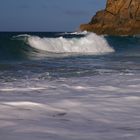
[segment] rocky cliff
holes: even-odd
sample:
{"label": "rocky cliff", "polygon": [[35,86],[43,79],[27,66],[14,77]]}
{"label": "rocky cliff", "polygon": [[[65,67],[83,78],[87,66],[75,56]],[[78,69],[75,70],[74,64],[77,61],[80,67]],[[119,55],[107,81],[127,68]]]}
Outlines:
{"label": "rocky cliff", "polygon": [[80,28],[82,31],[85,30],[99,34],[118,35],[131,35],[140,34],[140,0],[107,0],[107,2],[105,10],[102,10],[96,13],[96,14],[92,19],[90,23],[81,25]]}

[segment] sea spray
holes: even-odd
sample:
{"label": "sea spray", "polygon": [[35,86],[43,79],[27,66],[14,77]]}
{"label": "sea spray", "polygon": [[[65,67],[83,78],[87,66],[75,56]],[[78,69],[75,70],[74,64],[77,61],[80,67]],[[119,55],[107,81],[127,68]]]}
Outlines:
{"label": "sea spray", "polygon": [[28,37],[27,42],[27,44],[33,48],[43,51],[54,53],[74,53],[91,54],[97,55],[114,52],[114,49],[110,47],[106,40],[103,36],[97,36],[97,35],[93,33],[89,33],[83,37],[79,38],[66,38],[62,37],[52,38],[43,38],[36,36],[26,36]]}

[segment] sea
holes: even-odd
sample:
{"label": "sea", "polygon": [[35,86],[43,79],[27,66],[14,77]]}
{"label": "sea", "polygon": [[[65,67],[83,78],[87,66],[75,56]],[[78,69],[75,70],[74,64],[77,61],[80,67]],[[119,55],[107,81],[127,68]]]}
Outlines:
{"label": "sea", "polygon": [[1,32],[0,35],[0,140],[140,140],[140,36],[99,36],[93,33],[83,32]]}

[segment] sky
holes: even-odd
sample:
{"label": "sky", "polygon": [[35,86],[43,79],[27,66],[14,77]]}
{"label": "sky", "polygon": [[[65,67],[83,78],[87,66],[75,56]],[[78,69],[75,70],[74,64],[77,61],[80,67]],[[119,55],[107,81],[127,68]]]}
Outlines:
{"label": "sky", "polygon": [[97,11],[102,9],[106,6],[105,5],[106,0],[0,0],[0,31],[73,31],[78,30],[80,24],[89,22],[92,17],[96,12]]}

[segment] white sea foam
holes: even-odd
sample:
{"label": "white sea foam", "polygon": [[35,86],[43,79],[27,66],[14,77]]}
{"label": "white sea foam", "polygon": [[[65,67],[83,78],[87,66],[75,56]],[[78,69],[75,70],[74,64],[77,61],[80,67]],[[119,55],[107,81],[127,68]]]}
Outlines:
{"label": "white sea foam", "polygon": [[16,39],[22,37],[30,37],[30,35],[26,34],[20,34],[22,35],[18,35],[11,37],[14,39]]}
{"label": "white sea foam", "polygon": [[[0,94],[1,99],[0,102],[0,137],[3,140],[26,140],[24,139],[42,140],[42,138],[52,140],[69,140],[73,139],[86,140],[93,140],[94,137],[97,140],[111,139],[116,140],[123,140],[121,139],[133,140],[140,139],[139,131],[140,125],[140,106],[139,108],[140,98],[139,94],[140,88],[140,74],[132,75],[126,75],[112,74],[108,75],[104,74],[106,75],[101,75],[85,77],[78,77],[64,78],[56,80],[48,81],[47,80],[41,81],[42,80],[37,81],[33,79],[19,79],[19,81],[14,81],[12,84],[8,82],[4,84],[0,83],[0,89],[1,87]],[[6,90],[8,89],[12,89],[12,86],[14,90]],[[46,87],[48,88],[41,88]]]}
{"label": "white sea foam", "polygon": [[85,35],[89,33],[86,31],[81,32],[79,31],[80,32],[75,32],[70,33],[68,32],[62,33],[59,35]]}
{"label": "white sea foam", "polygon": [[96,34],[92,33],[88,33],[85,37],[77,38],[72,38],[68,39],[63,37],[53,38],[41,38],[37,36],[28,36],[27,43],[32,47],[39,50],[54,53],[74,53],[91,54],[97,55],[114,52],[114,49],[110,47],[105,38],[101,36],[97,36]]}
{"label": "white sea foam", "polygon": [[39,88],[35,87],[29,87],[27,88],[2,88],[1,87],[0,92],[8,92],[21,91],[32,91],[43,90],[44,88],[37,87]]}

